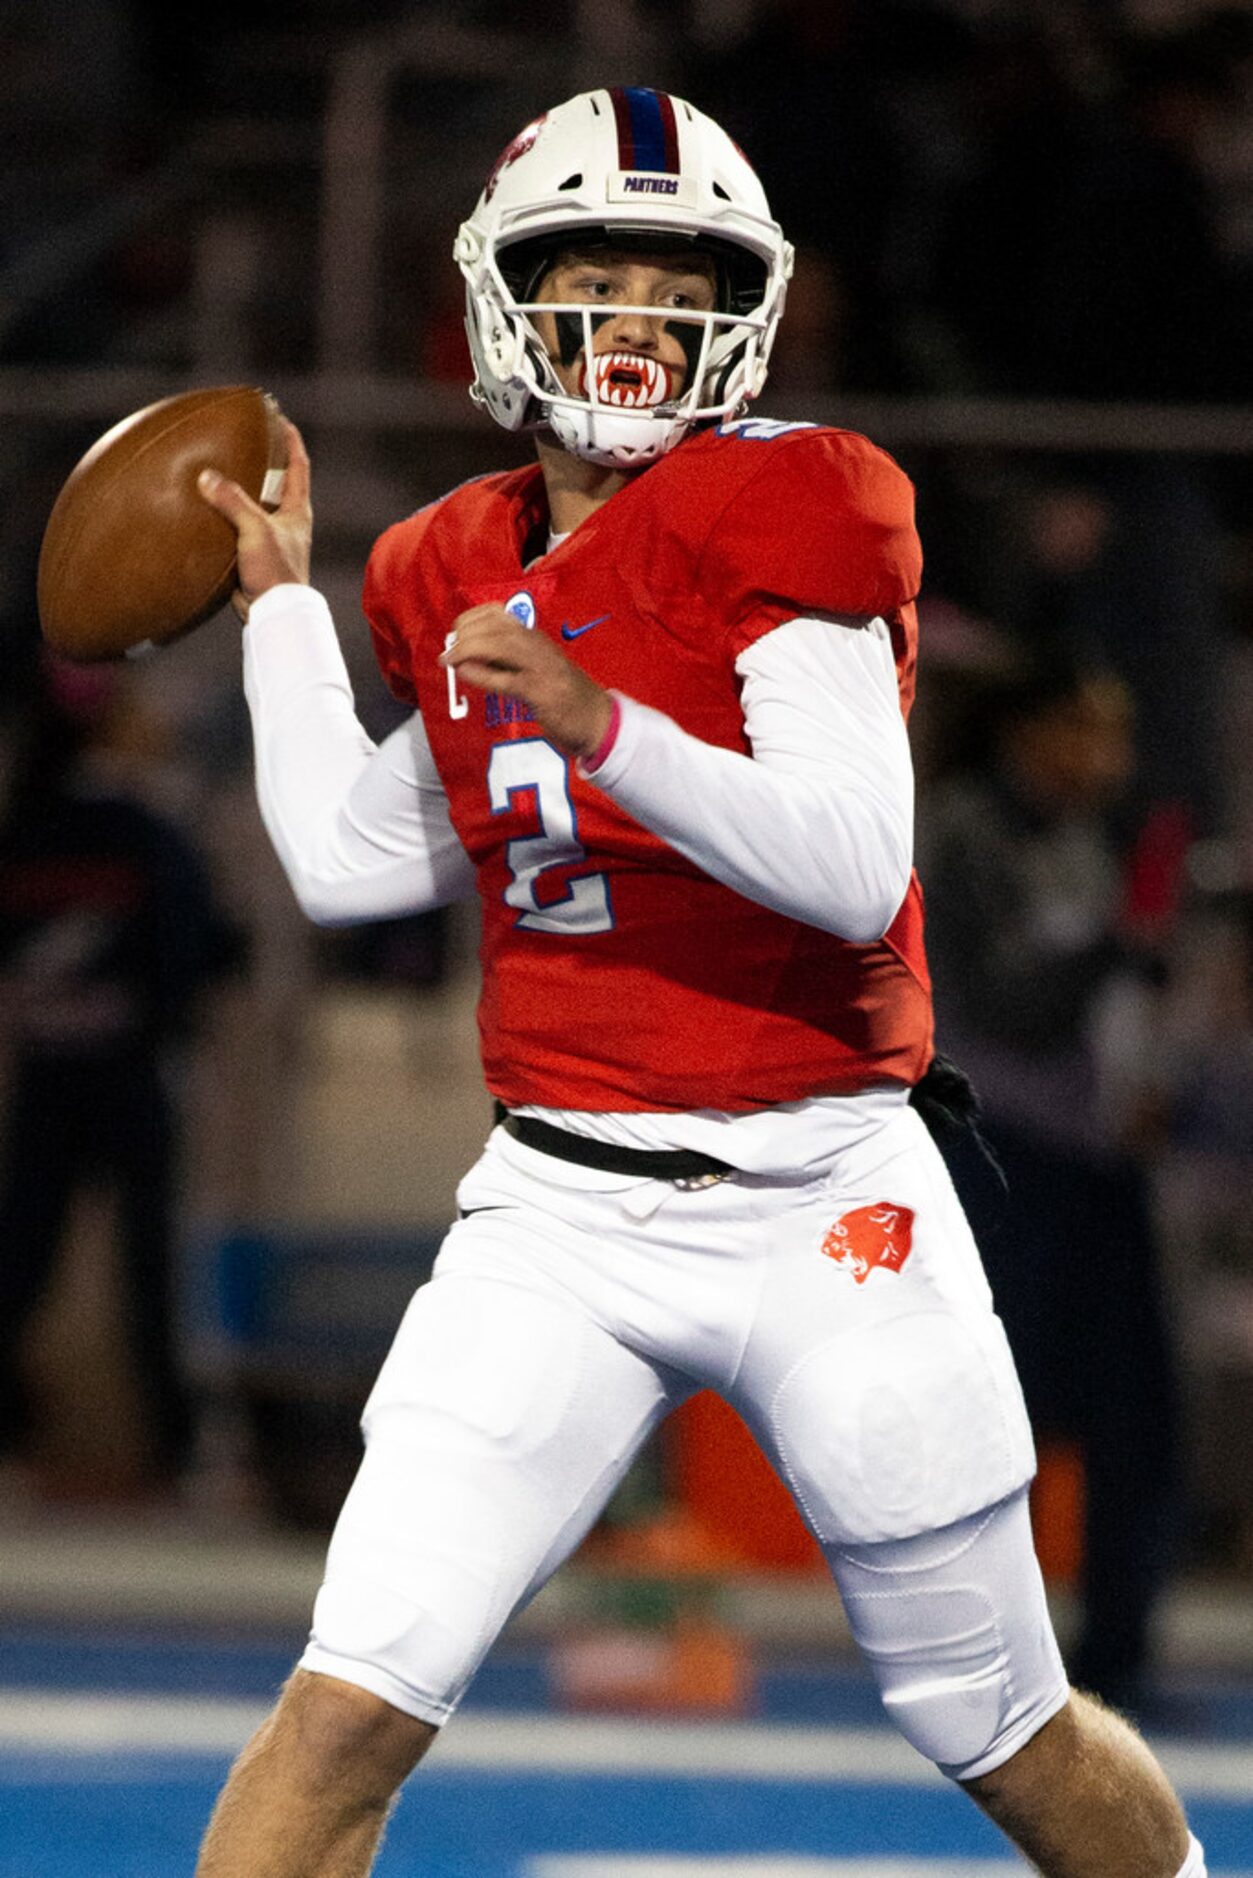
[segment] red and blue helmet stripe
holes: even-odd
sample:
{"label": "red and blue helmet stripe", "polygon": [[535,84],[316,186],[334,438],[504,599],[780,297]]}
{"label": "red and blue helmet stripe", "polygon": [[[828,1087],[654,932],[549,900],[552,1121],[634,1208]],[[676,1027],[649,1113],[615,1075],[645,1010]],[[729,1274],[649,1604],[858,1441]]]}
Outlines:
{"label": "red and blue helmet stripe", "polygon": [[619,144],[619,168],[625,171],[653,171],[677,174],[679,170],[678,132],[673,101],[668,94],[641,87],[615,87],[608,92],[614,108]]}

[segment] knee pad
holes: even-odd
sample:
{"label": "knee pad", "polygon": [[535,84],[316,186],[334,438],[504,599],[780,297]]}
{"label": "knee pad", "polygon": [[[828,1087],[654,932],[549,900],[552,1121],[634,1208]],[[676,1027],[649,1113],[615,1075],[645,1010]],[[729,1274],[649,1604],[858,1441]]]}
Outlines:
{"label": "knee pad", "polygon": [[888,1592],[850,1601],[859,1607],[849,1613],[862,1648],[875,1667],[885,1709],[900,1732],[925,1757],[956,1777],[987,1754],[1002,1733],[1009,1709],[1008,1660],[990,1601],[975,1589]]}
{"label": "knee pad", "polygon": [[840,1550],[830,1555],[853,1634],[875,1675],[887,1713],[910,1744],[953,1780],[969,1780],[1007,1761],[1067,1700],[1068,1686],[1053,1633],[1031,1542],[1025,1492],[942,1531],[909,1540]]}

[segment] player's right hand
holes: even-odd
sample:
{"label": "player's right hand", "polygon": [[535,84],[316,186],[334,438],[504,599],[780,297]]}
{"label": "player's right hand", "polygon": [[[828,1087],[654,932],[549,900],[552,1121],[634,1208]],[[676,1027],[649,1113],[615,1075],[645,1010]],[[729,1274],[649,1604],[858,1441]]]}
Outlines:
{"label": "player's right hand", "polygon": [[240,618],[246,620],[251,603],[271,587],[291,582],[308,585],[310,577],[312,528],[309,458],[297,426],[283,419],[288,455],[281,500],[272,512],[264,508],[235,482],[207,468],[197,480],[201,496],[230,522],[238,536],[238,586],[231,600]]}

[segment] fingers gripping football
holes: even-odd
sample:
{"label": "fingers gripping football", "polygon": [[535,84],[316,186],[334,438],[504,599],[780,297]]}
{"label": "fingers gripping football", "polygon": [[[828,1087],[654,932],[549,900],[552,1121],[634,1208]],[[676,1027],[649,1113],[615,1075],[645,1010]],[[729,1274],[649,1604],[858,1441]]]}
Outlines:
{"label": "fingers gripping football", "polygon": [[238,537],[238,586],[232,602],[241,618],[246,619],[251,603],[271,587],[289,582],[307,584],[310,576],[312,526],[309,459],[297,427],[284,420],[288,457],[282,496],[277,508],[270,512],[252,498],[238,484],[210,469],[201,473],[198,484],[202,497],[231,523]]}
{"label": "fingers gripping football", "polygon": [[462,613],[454,623],[452,641],[441,655],[441,662],[468,686],[517,698],[529,706],[542,729],[557,747],[574,756],[591,756],[606,735],[613,713],[611,694],[593,680],[540,632],[526,628],[500,605],[485,604]]}

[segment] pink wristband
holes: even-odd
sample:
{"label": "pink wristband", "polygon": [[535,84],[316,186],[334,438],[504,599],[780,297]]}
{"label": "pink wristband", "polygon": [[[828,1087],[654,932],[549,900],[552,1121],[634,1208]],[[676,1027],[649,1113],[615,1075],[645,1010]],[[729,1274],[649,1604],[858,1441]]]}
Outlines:
{"label": "pink wristband", "polygon": [[611,717],[606,731],[593,753],[580,761],[580,768],[586,773],[594,771],[603,765],[610,755],[615,744],[620,730],[622,715],[621,705],[618,696],[611,692]]}

